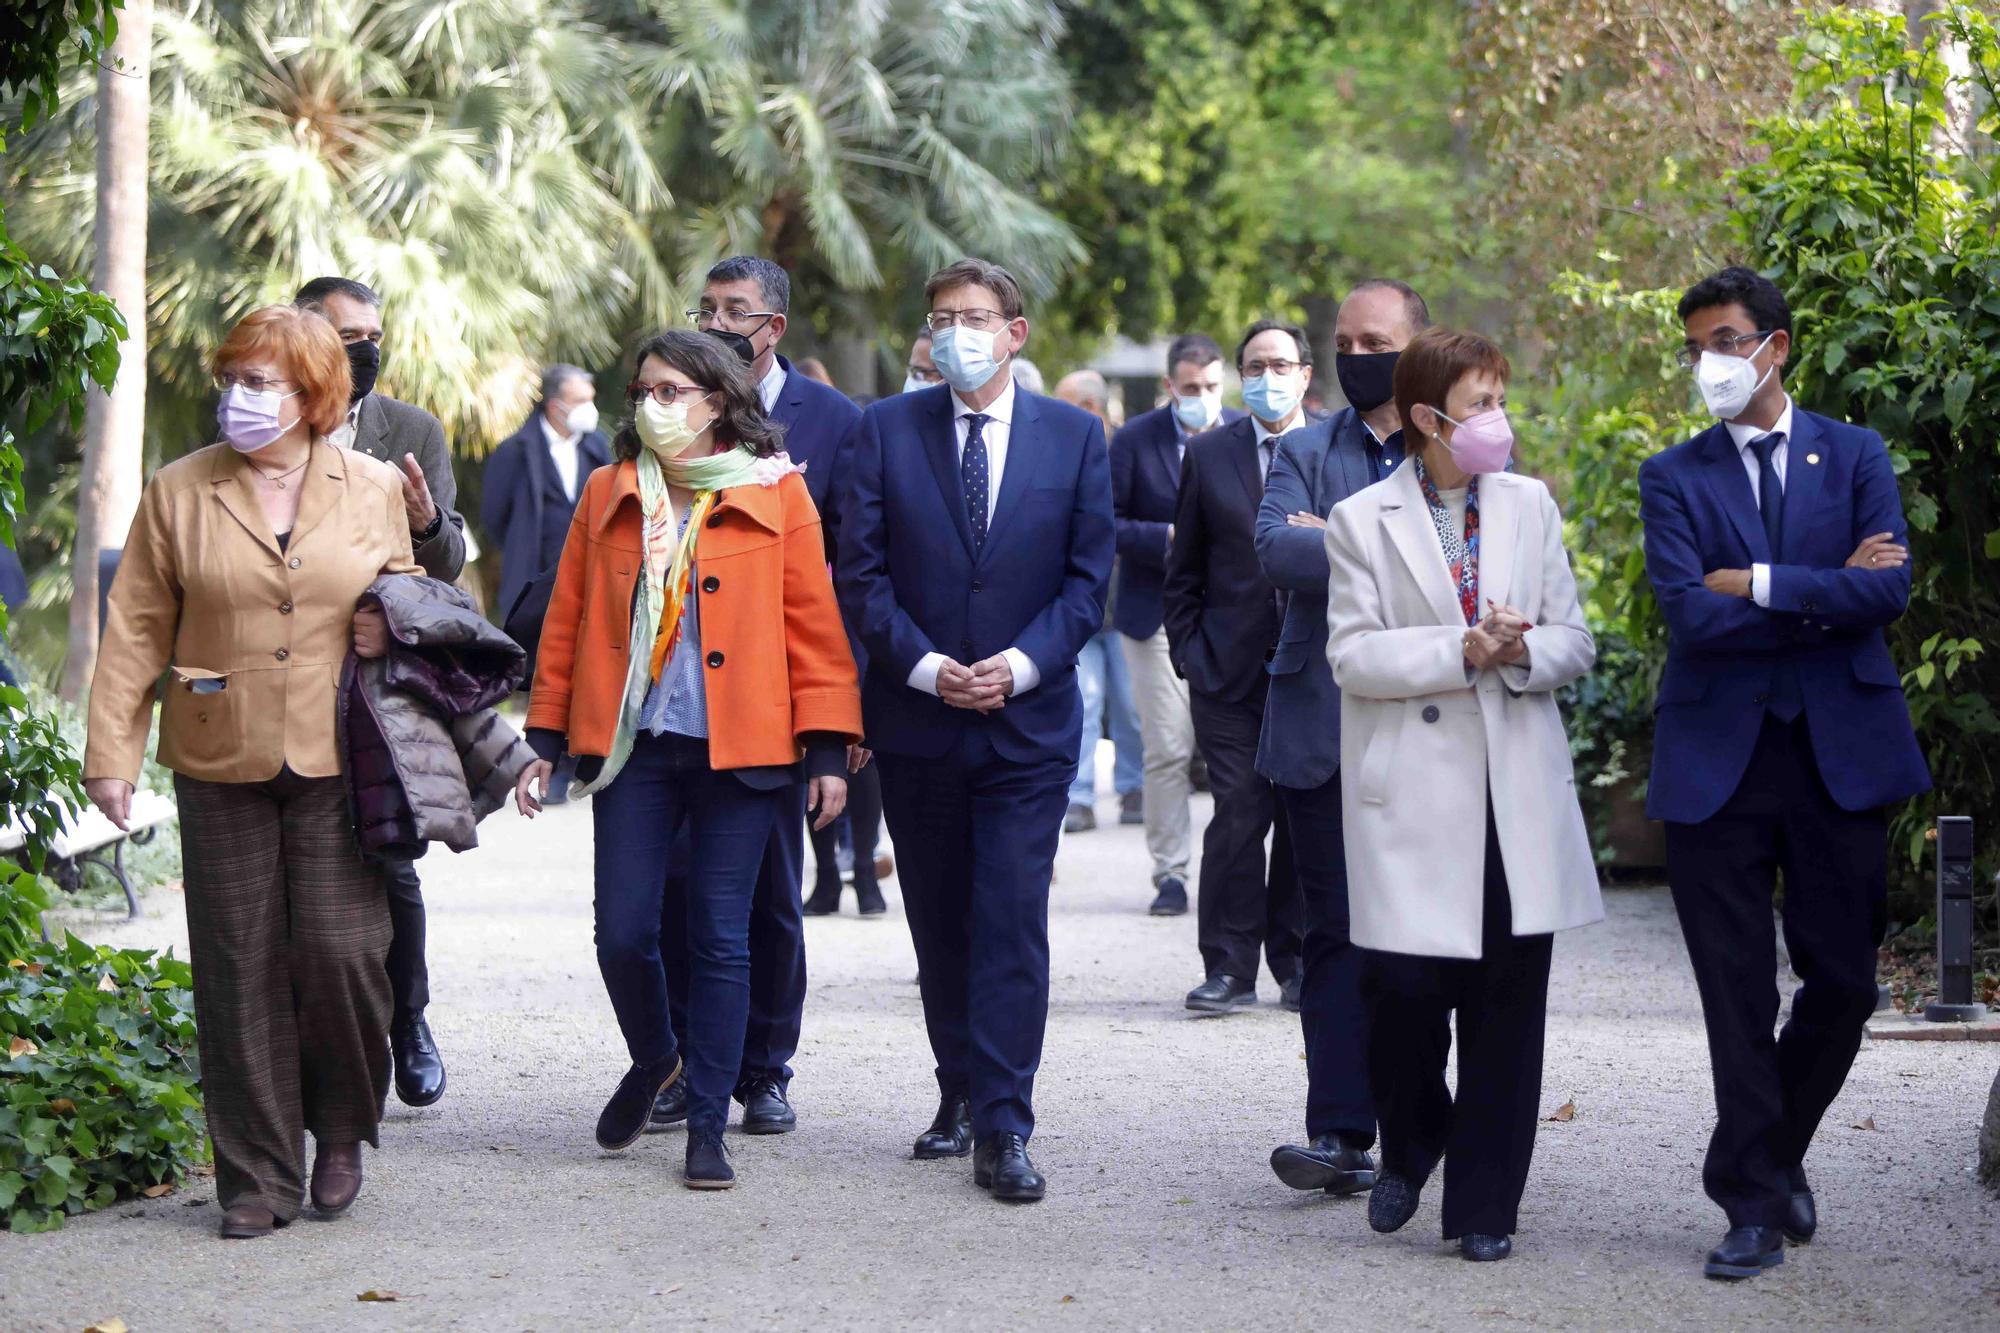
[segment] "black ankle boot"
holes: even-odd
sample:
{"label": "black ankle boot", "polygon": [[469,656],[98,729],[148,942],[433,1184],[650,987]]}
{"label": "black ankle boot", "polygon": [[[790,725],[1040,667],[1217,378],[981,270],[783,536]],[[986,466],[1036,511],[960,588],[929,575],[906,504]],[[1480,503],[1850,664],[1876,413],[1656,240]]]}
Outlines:
{"label": "black ankle boot", "polygon": [[818,881],[813,892],[806,900],[803,906],[803,914],[811,917],[838,914],[841,892],[841,883],[837,875],[830,878],[824,876]]}

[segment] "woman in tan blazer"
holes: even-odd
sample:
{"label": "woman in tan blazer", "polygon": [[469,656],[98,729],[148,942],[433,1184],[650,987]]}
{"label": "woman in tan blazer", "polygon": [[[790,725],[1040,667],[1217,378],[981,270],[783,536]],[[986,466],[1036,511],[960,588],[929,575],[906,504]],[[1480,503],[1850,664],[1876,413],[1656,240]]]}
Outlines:
{"label": "woman in tan blazer", "polygon": [[331,446],[324,437],[345,419],[350,366],[330,324],[287,306],[256,310],[234,328],[215,357],[222,441],[161,468],[146,486],[114,584],[92,692],[85,774],[89,798],[123,828],[153,714],[156,681],[167,672],[157,758],[175,772],[203,1080],[225,1238],[259,1237],[292,1220],[303,1204],[305,1131],[317,1140],[310,1195],[322,1216],[342,1212],[360,1191],[362,1142],[374,1143],[390,1075],[386,1034],[392,1000],[384,966],[391,931],[381,879],[358,852],[342,785],[335,719],[337,681],[347,650],[379,656],[386,644],[379,611],[356,615],[357,596],[382,573],[417,573],[398,473],[387,464]]}

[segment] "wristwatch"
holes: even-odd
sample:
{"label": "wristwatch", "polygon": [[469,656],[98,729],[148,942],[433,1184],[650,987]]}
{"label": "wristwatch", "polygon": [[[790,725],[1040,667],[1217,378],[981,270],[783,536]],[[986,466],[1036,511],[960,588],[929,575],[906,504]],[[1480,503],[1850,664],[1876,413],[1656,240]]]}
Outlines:
{"label": "wristwatch", "polygon": [[444,512],[441,507],[437,507],[432,520],[421,532],[413,533],[412,537],[413,545],[421,546],[435,538],[440,531],[445,520]]}

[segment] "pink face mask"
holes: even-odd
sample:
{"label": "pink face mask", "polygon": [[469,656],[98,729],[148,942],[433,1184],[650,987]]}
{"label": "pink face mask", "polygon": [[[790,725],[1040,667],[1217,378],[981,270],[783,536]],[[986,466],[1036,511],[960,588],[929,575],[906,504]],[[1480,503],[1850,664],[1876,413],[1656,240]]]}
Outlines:
{"label": "pink face mask", "polygon": [[1469,474],[1499,473],[1505,470],[1510,460],[1514,435],[1504,409],[1495,409],[1469,417],[1463,422],[1456,421],[1437,409],[1433,409],[1440,418],[1453,424],[1456,430],[1445,444],[1456,467]]}

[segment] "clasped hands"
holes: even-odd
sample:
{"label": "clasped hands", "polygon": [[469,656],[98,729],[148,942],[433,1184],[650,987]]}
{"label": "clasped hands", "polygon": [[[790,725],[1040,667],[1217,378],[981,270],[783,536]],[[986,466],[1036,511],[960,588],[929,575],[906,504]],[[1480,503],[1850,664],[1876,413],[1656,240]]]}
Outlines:
{"label": "clasped hands", "polygon": [[[1885,532],[1866,537],[1845,563],[1846,567],[1888,570],[1902,567],[1908,560],[1908,548],[1894,541],[1894,534]],[[1748,599],[1753,599],[1753,572],[1748,569],[1717,569],[1704,576],[1704,586],[1711,592]]]}
{"label": "clasped hands", "polygon": [[1467,628],[1463,638],[1464,659],[1476,670],[1521,663],[1529,653],[1525,636],[1533,624],[1517,609],[1497,603],[1488,598],[1488,616]]}
{"label": "clasped hands", "polygon": [[985,714],[1004,707],[1006,699],[1013,691],[1015,683],[1011,664],[1003,653],[992,656],[968,667],[948,658],[940,665],[936,680],[938,696],[948,705]]}

